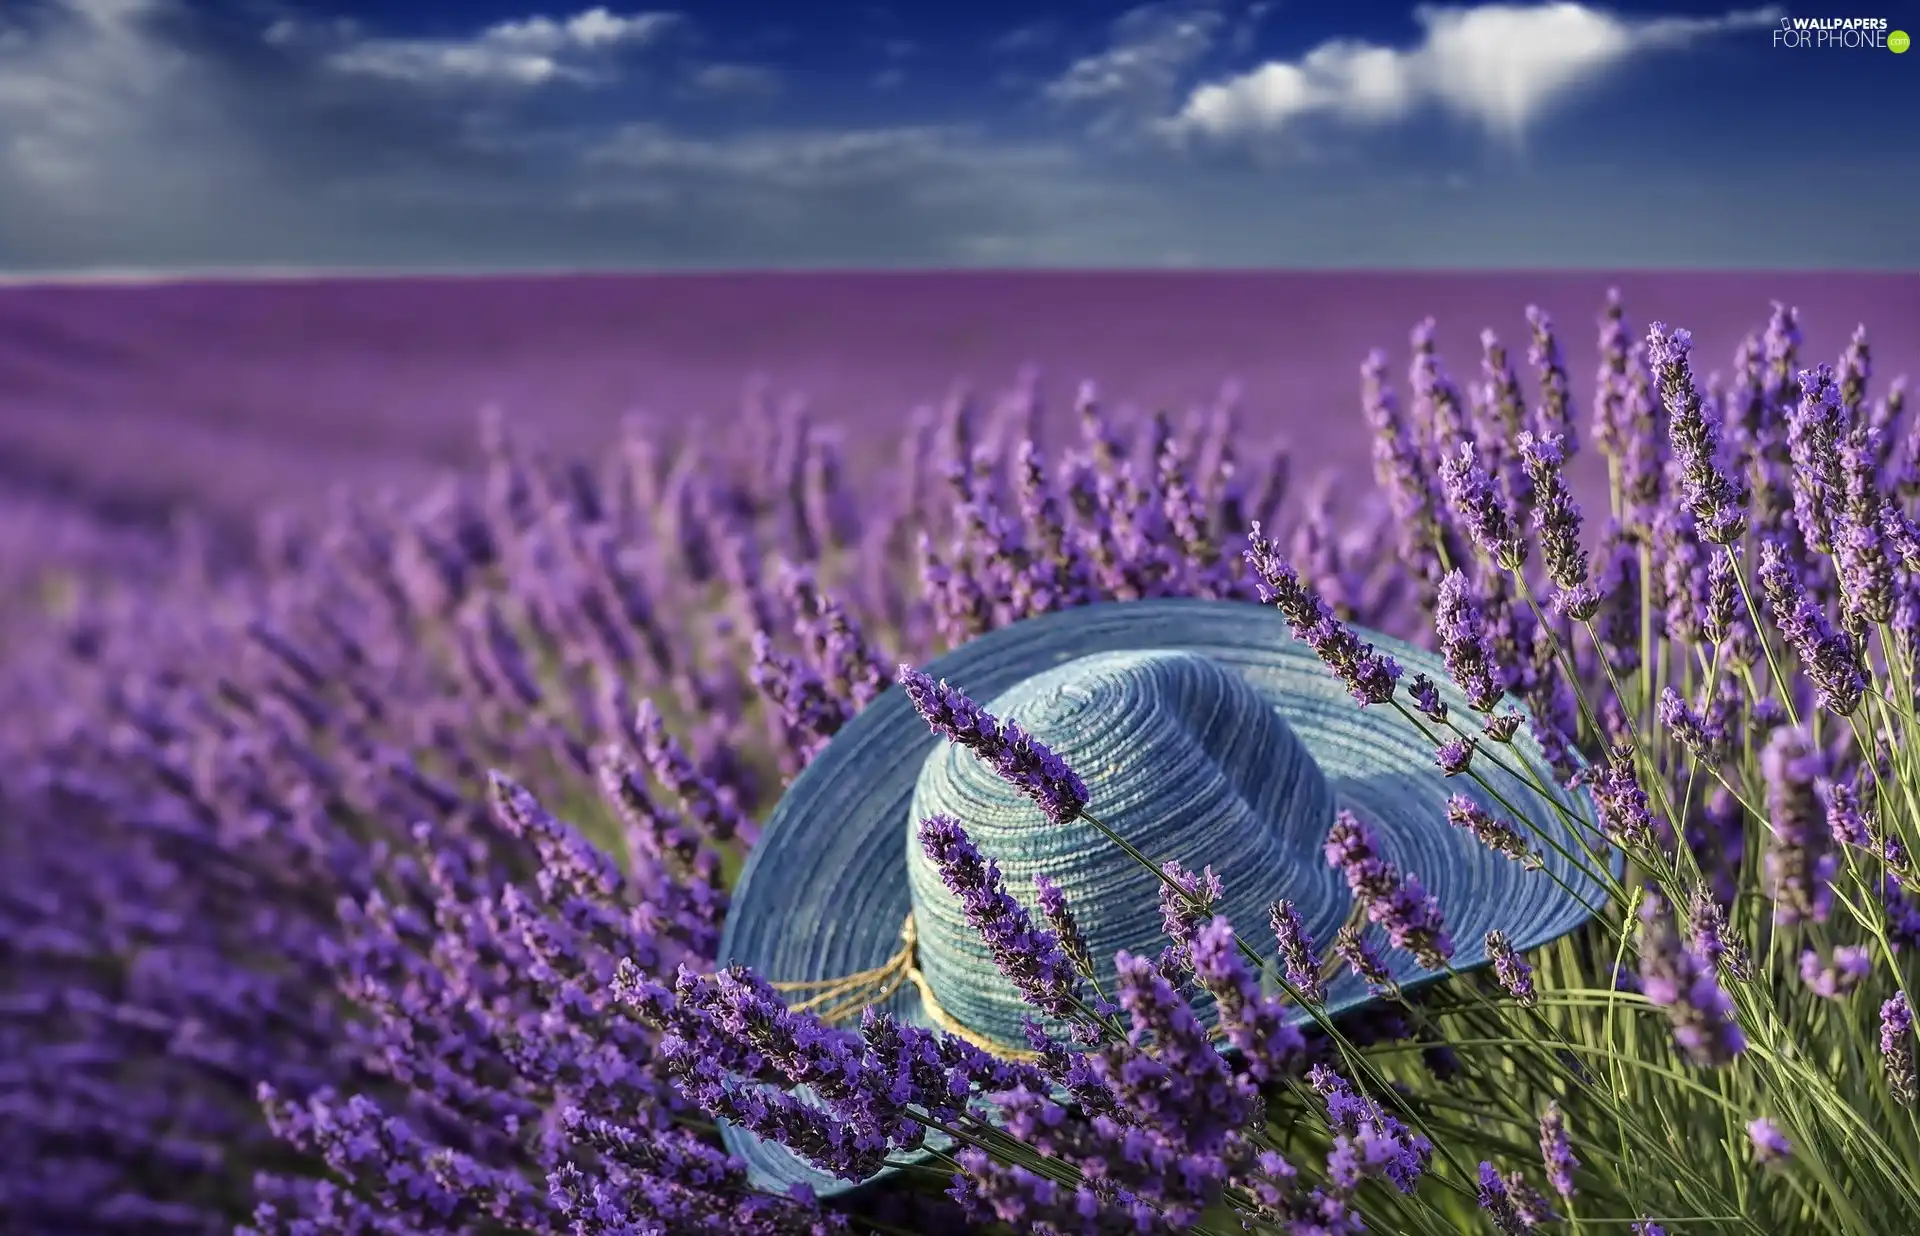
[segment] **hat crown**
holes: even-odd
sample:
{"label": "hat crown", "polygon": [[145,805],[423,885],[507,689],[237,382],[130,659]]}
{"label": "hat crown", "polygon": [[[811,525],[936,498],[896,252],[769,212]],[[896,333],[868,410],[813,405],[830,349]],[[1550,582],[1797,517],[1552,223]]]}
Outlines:
{"label": "hat crown", "polygon": [[[1089,810],[1147,855],[1195,870],[1210,864],[1226,886],[1224,911],[1243,923],[1264,921],[1266,904],[1284,895],[1323,905],[1340,894],[1318,852],[1335,810],[1329,781],[1273,703],[1236,671],[1202,654],[1183,650],[1115,651],[1082,657],[1026,679],[985,705],[996,716],[1015,721],[1059,754],[1088,784]],[[1034,876],[1044,874],[1060,885],[1100,967],[1109,969],[1116,950],[1156,953],[1164,944],[1158,882],[1084,820],[1052,825],[1031,801],[965,750],[942,743],[921,766],[908,823],[908,866],[921,969],[942,1006],[967,1027],[1001,1042],[1020,1044],[1022,1019],[1036,1014],[1010,987],[917,842],[918,821],[938,813],[958,818],[984,854],[998,862],[1008,892],[1031,910],[1036,903]]]}

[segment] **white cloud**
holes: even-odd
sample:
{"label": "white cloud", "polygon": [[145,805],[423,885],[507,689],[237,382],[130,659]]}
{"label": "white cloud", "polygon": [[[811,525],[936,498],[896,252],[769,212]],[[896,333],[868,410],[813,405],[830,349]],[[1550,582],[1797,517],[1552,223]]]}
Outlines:
{"label": "white cloud", "polygon": [[936,164],[950,169],[967,159],[963,131],[937,127],[900,127],[859,130],[773,131],[733,135],[723,140],[689,138],[651,124],[625,125],[587,154],[588,164],[631,171],[691,173],[751,178],[770,187],[807,188],[862,178],[874,172],[910,167],[920,171]]}
{"label": "white cloud", "polygon": [[1329,40],[1295,61],[1272,61],[1244,74],[1194,89],[1166,130],[1175,135],[1226,138],[1279,131],[1305,117],[1322,116],[1357,124],[1378,124],[1400,119],[1422,107],[1437,106],[1470,120],[1501,139],[1517,141],[1534,120],[1563,97],[1638,52],[1679,47],[1721,34],[1770,26],[1779,19],[1775,8],[1740,11],[1710,18],[1632,18],[1570,1],[1537,5],[1488,4],[1470,8],[1424,7],[1415,11],[1425,35],[1413,49],[1396,49],[1353,40]]}
{"label": "white cloud", "polygon": [[[775,264],[937,264],[976,261],[991,237],[1020,238],[1007,259],[1081,261],[1123,242],[1099,213],[1118,210],[1131,230],[1142,211],[1122,208],[1131,187],[1086,164],[1075,145],[1014,140],[990,131],[879,125],[731,130],[703,122],[694,137],[672,96],[702,65],[662,56],[653,126],[619,127],[628,105],[601,114],[526,106],[529,91],[497,85],[556,79],[511,57],[547,58],[560,70],[614,71],[618,53],[659,36],[659,24],[587,17],[502,23],[467,38],[424,44],[391,29],[268,9],[247,41],[189,0],[46,0],[25,10],[0,1],[0,271],[268,267]],[[398,73],[345,78],[336,58],[397,49]],[[753,75],[706,74],[707,86],[743,87]]]}
{"label": "white cloud", "polygon": [[1142,118],[1162,112],[1174,100],[1182,82],[1212,47],[1222,24],[1221,13],[1209,3],[1153,3],[1128,11],[1114,25],[1108,48],[1075,61],[1043,89],[1045,97],[1058,104],[1093,108],[1108,126],[1127,117]]}
{"label": "white cloud", "polygon": [[1050,48],[1060,41],[1062,32],[1058,22],[1042,21],[1016,27],[992,39],[989,44],[989,49],[996,53],[1004,55],[1021,55]]}
{"label": "white cloud", "polygon": [[530,87],[561,81],[589,84],[604,77],[602,58],[613,50],[651,44],[680,21],[675,14],[660,12],[620,15],[599,6],[563,19],[539,16],[499,23],[468,39],[438,39],[378,37],[361,39],[326,56],[326,63],[335,71],[429,85],[496,85]]}
{"label": "white cloud", "polygon": [[193,68],[188,58],[150,35],[150,21],[169,12],[166,0],[64,0],[43,11],[32,25],[0,26],[0,173],[71,199],[83,212],[104,185],[102,177],[121,158],[151,166],[153,158],[140,152],[147,136],[169,122],[205,123],[209,117],[194,116],[178,88]]}
{"label": "white cloud", "polygon": [[656,124],[624,125],[586,155],[579,207],[635,220],[640,232],[681,250],[678,263],[745,245],[780,251],[772,260],[840,264],[859,252],[886,262],[979,264],[989,249],[1004,249],[1001,260],[1073,262],[1114,243],[1113,228],[1135,226],[1139,214],[1120,205],[1134,200],[1131,189],[1088,170],[1076,148],[1043,142],[1014,142],[965,126],[883,126],[860,129],[761,129],[697,138]]}
{"label": "white cloud", "polygon": [[781,92],[780,74],[767,67],[743,64],[715,63],[702,66],[690,74],[686,88],[688,93],[707,98],[770,98]]}

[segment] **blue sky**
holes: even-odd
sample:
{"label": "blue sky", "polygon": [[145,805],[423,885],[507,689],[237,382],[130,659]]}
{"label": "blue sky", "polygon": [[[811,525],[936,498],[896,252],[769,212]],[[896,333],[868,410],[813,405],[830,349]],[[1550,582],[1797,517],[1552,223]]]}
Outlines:
{"label": "blue sky", "polygon": [[1649,0],[1607,8],[1573,3],[1412,7],[1359,0],[1173,0],[1141,6],[1074,0],[915,2],[707,0],[675,10],[554,0],[0,0],[0,272],[253,267],[366,269],[1065,266],[1920,268],[1920,53],[1773,46],[1781,16],[1887,17],[1920,31],[1911,0],[1773,7]]}

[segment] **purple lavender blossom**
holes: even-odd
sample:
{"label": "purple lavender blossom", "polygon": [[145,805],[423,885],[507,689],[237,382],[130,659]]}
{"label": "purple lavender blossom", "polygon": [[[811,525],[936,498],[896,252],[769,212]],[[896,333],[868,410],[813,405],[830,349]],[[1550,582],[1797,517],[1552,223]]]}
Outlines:
{"label": "purple lavender blossom", "polygon": [[885,663],[869,643],[861,624],[841,601],[821,590],[811,570],[787,566],[782,573],[782,591],[795,614],[795,630],[805,645],[813,675],[823,682],[848,715],[860,710],[887,686]]}
{"label": "purple lavender blossom", "polygon": [[1841,404],[1849,420],[1857,420],[1862,412],[1868,382],[1874,372],[1865,324],[1855,326],[1839,364]]}
{"label": "purple lavender blossom", "polygon": [[1735,634],[1748,635],[1752,631],[1744,616],[1737,611],[1738,591],[1737,565],[1729,555],[1713,555],[1707,563],[1706,596],[1701,618],[1701,637],[1715,646],[1727,644]]}
{"label": "purple lavender blossom", "polygon": [[1625,383],[1633,342],[1632,336],[1625,323],[1624,307],[1618,288],[1609,288],[1599,322],[1597,348],[1600,358],[1595,379],[1595,396],[1592,417],[1592,441],[1607,459],[1617,460],[1624,457],[1627,439],[1633,433],[1624,408]]}
{"label": "purple lavender blossom", "polygon": [[1424,967],[1436,970],[1444,968],[1454,951],[1436,898],[1426,893],[1415,876],[1402,874],[1396,866],[1381,856],[1370,829],[1350,810],[1339,811],[1324,846],[1327,863],[1342,872],[1352,893],[1365,909],[1368,920],[1383,927],[1394,946],[1410,951]]}
{"label": "purple lavender blossom", "polygon": [[1435,758],[1437,765],[1446,776],[1451,777],[1464,774],[1469,770],[1477,744],[1477,738],[1470,735],[1446,740],[1435,750]]}
{"label": "purple lavender blossom", "polygon": [[1436,347],[1436,321],[1430,316],[1415,326],[1408,336],[1413,359],[1409,368],[1409,383],[1413,398],[1411,419],[1413,440],[1429,467],[1448,454],[1466,437],[1469,427],[1465,401],[1443,365]]}
{"label": "purple lavender blossom", "polygon": [[1743,981],[1750,977],[1750,959],[1744,943],[1729,928],[1725,909],[1709,890],[1703,887],[1694,891],[1689,906],[1690,944],[1709,966],[1730,978]]}
{"label": "purple lavender blossom", "polygon": [[1650,327],[1647,344],[1649,360],[1657,374],[1660,393],[1669,421],[1669,430],[1674,454],[1681,471],[1683,492],[1705,540],[1717,545],[1732,544],[1745,534],[1747,491],[1723,471],[1719,459],[1719,424],[1703,403],[1695,387],[1690,364],[1691,334],[1683,329],[1669,333],[1663,323],[1655,323]]}
{"label": "purple lavender blossom", "polygon": [[1083,977],[1093,979],[1094,965],[1090,947],[1059,885],[1045,875],[1036,875],[1035,880],[1037,906],[1064,953]]}
{"label": "purple lavender blossom", "polygon": [[1797,374],[1799,401],[1788,418],[1788,440],[1791,453],[1793,509],[1800,533],[1808,547],[1822,554],[1834,552],[1833,524],[1836,511],[1843,499],[1845,483],[1839,449],[1844,430],[1844,411],[1832,369],[1824,364]]}
{"label": "purple lavender blossom", "polygon": [[1839,450],[1844,486],[1834,514],[1835,557],[1841,588],[1844,617],[1850,627],[1882,624],[1891,619],[1895,604],[1895,569],[1881,513],[1884,500],[1877,480],[1883,452],[1881,433],[1864,425],[1847,433]]}
{"label": "purple lavender blossom", "polygon": [[1565,479],[1564,466],[1567,452],[1565,440],[1557,434],[1540,437],[1524,432],[1518,437],[1517,448],[1529,477],[1534,500],[1532,525],[1539,537],[1548,578],[1558,587],[1557,607],[1575,622],[1584,622],[1597,612],[1602,598],[1589,580],[1590,566],[1587,552],[1581,540],[1582,516]]}
{"label": "purple lavender blossom", "polygon": [[1333,949],[1333,954],[1346,964],[1351,971],[1377,993],[1391,992],[1395,986],[1389,970],[1381,957],[1359,928],[1353,925],[1345,925],[1336,933]]}
{"label": "purple lavender blossom", "polygon": [[1429,677],[1423,673],[1416,675],[1410,688],[1409,695],[1416,708],[1428,719],[1438,724],[1446,720],[1448,713],[1447,705],[1441,698],[1437,684]]}
{"label": "purple lavender blossom", "polygon": [[1440,471],[1449,501],[1461,518],[1477,546],[1501,569],[1518,571],[1525,563],[1527,544],[1516,526],[1511,512],[1480,461],[1474,443],[1463,440],[1441,460]]}
{"label": "purple lavender blossom", "polygon": [[1601,830],[1616,844],[1628,848],[1651,847],[1667,828],[1666,822],[1653,814],[1649,798],[1634,767],[1630,750],[1617,747],[1610,751],[1605,762],[1597,766],[1588,784],[1596,805]]}
{"label": "purple lavender blossom", "polygon": [[1507,351],[1494,332],[1490,330],[1481,332],[1483,384],[1474,391],[1475,427],[1479,442],[1485,451],[1487,465],[1510,500],[1516,513],[1524,513],[1532,503],[1531,485],[1515,451],[1517,437],[1525,430],[1526,400]]}
{"label": "purple lavender blossom", "polygon": [[766,632],[755,632],[751,644],[752,660],[750,675],[755,686],[774,704],[786,745],[801,760],[808,758],[845,723],[848,715],[823,678],[810,666],[777,650]]}
{"label": "purple lavender blossom", "polygon": [[1554,1211],[1545,1195],[1531,1185],[1522,1169],[1513,1169],[1506,1174],[1505,1181],[1511,1204],[1523,1230],[1533,1231],[1559,1221],[1561,1217]]}
{"label": "purple lavender blossom", "polygon": [[939,871],[944,884],[960,901],[962,913],[987,944],[1000,970],[1030,1003],[1058,1019],[1068,1020],[1078,1012],[1079,976],[1056,935],[1035,928],[1026,910],[1003,890],[997,862],[982,857],[960,824],[949,816],[935,815],[922,821],[919,832],[922,847]]}
{"label": "purple lavender blossom", "polygon": [[1563,1113],[1557,1102],[1549,1102],[1540,1119],[1539,1136],[1542,1158],[1549,1184],[1562,1199],[1570,1199],[1576,1194],[1574,1175],[1581,1165],[1570,1146]]}
{"label": "purple lavender blossom", "polygon": [[1820,798],[1820,784],[1828,769],[1827,759],[1802,729],[1784,728],[1774,733],[1761,754],[1761,770],[1766,789],[1771,831],[1764,857],[1764,871],[1778,923],[1825,922],[1831,909],[1833,895],[1830,883],[1839,866]]}
{"label": "purple lavender blossom", "polygon": [[1386,376],[1387,354],[1377,350],[1370,353],[1362,367],[1362,405],[1372,432],[1372,454],[1375,478],[1393,513],[1402,558],[1421,580],[1437,582],[1445,536],[1437,484],[1422,455],[1422,448],[1402,414]]}
{"label": "purple lavender blossom", "polygon": [[1447,573],[1440,585],[1435,620],[1442,655],[1450,674],[1466,696],[1471,707],[1482,713],[1491,713],[1505,694],[1495,675],[1492,646],[1484,624],[1484,617],[1463,572],[1455,570]]}
{"label": "purple lavender blossom", "polygon": [[961,1170],[954,1176],[949,1194],[969,1219],[983,1224],[997,1221],[1015,1229],[1072,1230],[1071,1224],[1086,1224],[1090,1216],[1100,1215],[1109,1203],[1134,1201],[1129,1193],[1112,1189],[1105,1197],[1088,1185],[1069,1188],[1026,1167],[998,1162],[980,1149],[968,1147],[954,1157]]}
{"label": "purple lavender blossom", "polygon": [[1782,1162],[1792,1155],[1792,1144],[1773,1121],[1765,1117],[1758,1117],[1749,1122],[1746,1127],[1756,1161],[1762,1164],[1772,1164]]}
{"label": "purple lavender blossom", "polygon": [[1167,861],[1162,868],[1167,880],[1160,885],[1159,894],[1163,931],[1172,942],[1175,955],[1184,966],[1190,962],[1189,952],[1199,929],[1212,917],[1214,907],[1225,893],[1221,882],[1210,866],[1197,875],[1174,861]]}
{"label": "purple lavender blossom", "polygon": [[1650,1002],[1666,1009],[1674,1029],[1675,1041],[1693,1063],[1707,1067],[1726,1064],[1746,1049],[1746,1038],[1737,1022],[1732,1001],[1720,986],[1712,963],[1681,940],[1664,899],[1657,893],[1649,892],[1640,907],[1640,981],[1642,992]]}
{"label": "purple lavender blossom", "polygon": [[1234,1075],[1202,1026],[1190,1004],[1180,996],[1152,959],[1122,953],[1115,955],[1117,998],[1130,1022],[1129,1042],[1136,1048],[1151,1042],[1153,1053],[1110,1054],[1103,1062],[1108,1083],[1145,1126],[1177,1139],[1193,1152],[1216,1152],[1235,1141],[1253,1112],[1258,1091],[1250,1079]]}
{"label": "purple lavender blossom", "polygon": [[1569,379],[1551,316],[1539,307],[1530,305],[1526,311],[1530,329],[1529,360],[1538,374],[1542,399],[1536,414],[1535,432],[1541,435],[1559,435],[1564,442],[1569,456],[1579,449],[1578,432],[1574,419]]}
{"label": "purple lavender blossom", "polygon": [[1016,492],[1021,519],[1032,532],[1034,551],[1028,557],[1026,569],[1015,585],[1016,599],[1023,613],[1033,615],[1084,603],[1093,597],[1088,565],[1076,542],[1071,536],[1060,501],[1049,481],[1045,459],[1038,445],[1026,438],[1018,446],[1015,462]]}
{"label": "purple lavender blossom", "polygon": [[1818,950],[1805,949],[1800,956],[1799,969],[1801,980],[1813,994],[1823,999],[1840,1000],[1851,994],[1872,972],[1872,959],[1870,950],[1866,946],[1851,945],[1834,948],[1829,957],[1823,957]]}
{"label": "purple lavender blossom", "polygon": [[1824,800],[1829,835],[1835,843],[1871,852],[1876,848],[1871,827],[1860,801],[1860,796],[1851,781],[1825,781],[1819,788]]}
{"label": "purple lavender blossom", "polygon": [[1387,703],[1393,698],[1401,672],[1397,662],[1362,641],[1328,609],[1322,600],[1302,584],[1296,571],[1281,557],[1276,544],[1266,538],[1258,522],[1253,523],[1245,559],[1256,575],[1261,602],[1274,604],[1283,614],[1294,636],[1311,646],[1361,705]]}
{"label": "purple lavender blossom", "polygon": [[[1899,870],[1900,874],[1890,874],[1881,879],[1879,888],[1880,898],[1887,915],[1887,930],[1890,942],[1899,947],[1920,947],[1920,906],[1904,887],[1912,878],[1911,869],[1903,866]],[[1890,846],[1891,841],[1882,847]]]}
{"label": "purple lavender blossom", "polygon": [[1450,823],[1465,830],[1487,848],[1532,869],[1541,866],[1540,856],[1512,824],[1495,816],[1469,795],[1454,794],[1447,800],[1447,814]]}
{"label": "purple lavender blossom", "polygon": [[1325,995],[1322,977],[1322,964],[1314,950],[1314,944],[1297,909],[1291,901],[1281,900],[1273,903],[1269,910],[1269,924],[1275,936],[1286,982],[1300,1000],[1309,1005],[1321,1003]]}
{"label": "purple lavender blossom", "polygon": [[1497,1230],[1505,1236],[1523,1236],[1526,1229],[1518,1215],[1504,1178],[1492,1162],[1482,1161],[1479,1167],[1478,1205],[1485,1212]]}
{"label": "purple lavender blossom", "polygon": [[1308,1083],[1326,1102],[1328,1124],[1335,1134],[1334,1148],[1328,1163],[1330,1177],[1341,1187],[1351,1188],[1367,1175],[1378,1172],[1401,1193],[1411,1193],[1430,1163],[1434,1147],[1426,1137],[1411,1132],[1401,1121],[1383,1111],[1377,1102],[1358,1093],[1346,1079],[1324,1064],[1309,1070]]}
{"label": "purple lavender blossom", "polygon": [[1671,686],[1662,691],[1658,707],[1660,721],[1698,761],[1708,764],[1717,763],[1726,744],[1725,736],[1695,709]]}
{"label": "purple lavender blossom", "polygon": [[1639,543],[1635,534],[1617,520],[1609,520],[1601,540],[1601,568],[1597,586],[1602,596],[1602,607],[1595,616],[1596,635],[1602,651],[1616,674],[1630,674],[1639,668],[1641,662],[1642,580]]}
{"label": "purple lavender blossom", "polygon": [[1903,990],[1897,992],[1883,1003],[1880,1012],[1880,1048],[1890,1093],[1901,1106],[1912,1107],[1916,1097],[1916,1078],[1914,1044],[1914,1018],[1908,994]]}
{"label": "purple lavender blossom", "polygon": [[974,752],[1006,782],[1031,798],[1053,824],[1064,824],[1078,817],[1087,805],[1087,788],[1076,773],[1057,755],[1014,722],[996,719],[958,690],[903,663],[899,671],[899,683],[934,733]]}
{"label": "purple lavender blossom", "polygon": [[641,743],[641,754],[656,778],[682,801],[693,821],[717,841],[725,841],[737,836],[753,836],[755,829],[739,807],[734,795],[703,773],[667,729],[657,709],[649,699],[640,703],[634,727]]}
{"label": "purple lavender blossom", "polygon": [[1261,994],[1258,978],[1243,964],[1229,920],[1216,916],[1198,930],[1189,949],[1198,984],[1214,997],[1220,1023],[1232,1045],[1240,1052],[1255,1080],[1270,1084],[1283,1078],[1306,1047],[1302,1033],[1291,1024],[1287,1002]]}
{"label": "purple lavender blossom", "polygon": [[1537,993],[1534,985],[1532,968],[1514,948],[1505,933],[1496,930],[1486,934],[1485,945],[1488,956],[1493,963],[1496,979],[1503,990],[1523,1007],[1531,1007],[1537,1004]]}
{"label": "purple lavender blossom", "polygon": [[1841,716],[1850,715],[1860,702],[1867,684],[1858,649],[1850,633],[1835,628],[1778,541],[1769,539],[1761,544],[1759,578],[1774,620],[1814,686],[1822,707]]}

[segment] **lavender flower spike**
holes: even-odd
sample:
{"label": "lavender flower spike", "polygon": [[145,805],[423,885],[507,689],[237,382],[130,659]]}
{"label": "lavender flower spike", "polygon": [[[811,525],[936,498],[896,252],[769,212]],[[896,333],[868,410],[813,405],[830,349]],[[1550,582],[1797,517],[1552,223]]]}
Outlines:
{"label": "lavender flower spike", "polygon": [[1477,545],[1496,565],[1505,570],[1516,571],[1525,563],[1527,545],[1503,497],[1479,460],[1475,445],[1470,441],[1463,441],[1441,461],[1440,470],[1448,500],[1459,514]]}
{"label": "lavender flower spike", "polygon": [[1880,1012],[1880,1047],[1890,1091],[1895,1100],[1903,1106],[1913,1106],[1916,1095],[1916,1078],[1914,1044],[1914,1016],[1906,991],[1898,991],[1882,1005]]}
{"label": "lavender flower spike", "polygon": [[1217,915],[1195,933],[1189,952],[1199,984],[1215,997],[1222,1028],[1246,1061],[1252,1075],[1262,1083],[1279,1081],[1304,1048],[1303,1034],[1287,1020],[1289,1009],[1284,999],[1262,995],[1257,978],[1243,965],[1229,921]]}
{"label": "lavender flower spike", "polygon": [[1078,971],[1054,934],[1036,928],[1026,910],[1004,890],[997,864],[983,857],[956,819],[938,814],[921,822],[919,836],[924,851],[939,870],[944,884],[960,900],[962,912],[971,926],[981,934],[1000,970],[1032,1005],[1063,1020],[1077,1012]]}
{"label": "lavender flower spike", "polygon": [[935,734],[970,750],[987,763],[1008,783],[1032,799],[1052,823],[1063,824],[1080,816],[1087,805],[1088,792],[1082,780],[1062,759],[1014,722],[998,720],[944,680],[938,681],[909,665],[901,664],[898,679],[909,698]]}
{"label": "lavender flower spike", "polygon": [[1325,995],[1321,974],[1322,964],[1314,950],[1314,944],[1297,909],[1291,901],[1281,900],[1273,903],[1269,911],[1270,926],[1275,934],[1287,984],[1291,987],[1301,1000],[1309,1004],[1316,1004],[1323,1000]]}
{"label": "lavender flower spike", "polygon": [[1537,1003],[1538,995],[1534,984],[1532,967],[1516,952],[1506,934],[1497,930],[1486,933],[1485,944],[1488,955],[1493,962],[1495,975],[1502,989],[1523,1007],[1531,1007]]}
{"label": "lavender flower spike", "polygon": [[1453,569],[1441,582],[1435,614],[1435,621],[1442,657],[1451,675],[1466,696],[1471,707],[1480,713],[1491,713],[1504,694],[1494,670],[1493,650],[1482,612],[1472,595],[1464,573]]}
{"label": "lavender flower spike", "polygon": [[1447,801],[1448,822],[1464,829],[1487,848],[1531,869],[1539,869],[1542,864],[1541,858],[1512,824],[1495,816],[1467,794],[1454,794]]}
{"label": "lavender flower spike", "polygon": [[1562,1111],[1557,1103],[1550,1102],[1540,1118],[1540,1145],[1549,1183],[1563,1199],[1569,1199],[1575,1195],[1574,1172],[1582,1165],[1571,1149]]}
{"label": "lavender flower spike", "polygon": [[1748,1122],[1747,1130],[1754,1152],[1756,1161],[1765,1164],[1781,1162],[1792,1155],[1792,1144],[1774,1122],[1764,1116]]}
{"label": "lavender flower spike", "polygon": [[1533,526],[1539,535],[1547,574],[1559,589],[1559,606],[1572,620],[1584,622],[1598,611],[1601,597],[1589,581],[1590,561],[1581,539],[1582,517],[1564,476],[1565,444],[1559,434],[1540,437],[1523,431],[1515,441],[1534,495]]}
{"label": "lavender flower spike", "polygon": [[1647,1000],[1666,1009],[1673,1026],[1676,1042],[1696,1065],[1709,1067],[1727,1064],[1746,1049],[1746,1039],[1735,1017],[1734,1004],[1719,984],[1714,964],[1680,938],[1665,900],[1656,891],[1648,894],[1640,909],[1641,985]]}
{"label": "lavender flower spike", "polygon": [[1036,901],[1041,914],[1059,941],[1064,954],[1085,977],[1094,977],[1094,966],[1091,950],[1083,932],[1066,900],[1063,890],[1054,881],[1043,875],[1036,875],[1035,880]]}
{"label": "lavender flower spike", "polygon": [[1286,619],[1294,635],[1309,645],[1362,705],[1389,702],[1394,696],[1402,670],[1396,661],[1360,640],[1301,579],[1281,554],[1277,545],[1263,535],[1260,523],[1253,522],[1245,556],[1257,579],[1261,601],[1274,604]]}
{"label": "lavender flower spike", "polygon": [[1695,385],[1690,365],[1691,333],[1681,328],[1669,332],[1663,323],[1654,323],[1650,328],[1647,345],[1649,360],[1657,375],[1659,389],[1669,420],[1669,432],[1675,458],[1681,469],[1683,492],[1704,539],[1716,545],[1727,545],[1739,540],[1747,529],[1746,489],[1722,470],[1719,459],[1719,427],[1716,417],[1706,408]]}
{"label": "lavender flower spike", "polygon": [[1771,833],[1761,861],[1766,890],[1773,899],[1777,923],[1826,922],[1834,900],[1830,882],[1840,866],[1818,788],[1831,771],[1825,753],[1815,744],[1809,731],[1783,727],[1772,735],[1760,756]]}
{"label": "lavender flower spike", "polygon": [[1869,949],[1861,945],[1848,945],[1834,948],[1830,957],[1823,957],[1817,949],[1804,950],[1798,963],[1801,980],[1814,995],[1823,999],[1842,1000],[1872,973],[1872,957]]}
{"label": "lavender flower spike", "polygon": [[1323,1063],[1308,1070],[1308,1084],[1324,1098],[1328,1125],[1336,1138],[1328,1159],[1328,1174],[1335,1184],[1351,1189],[1366,1174],[1378,1172],[1404,1194],[1411,1194],[1430,1163],[1434,1148],[1428,1139],[1409,1130],[1400,1120],[1384,1111],[1376,1101],[1357,1092],[1349,1082]]}
{"label": "lavender flower spike", "polygon": [[1821,364],[1797,374],[1799,400],[1788,414],[1787,431],[1790,457],[1794,516],[1807,546],[1822,554],[1833,552],[1834,517],[1844,497],[1845,477],[1839,448],[1846,429],[1846,414],[1831,366]]}
{"label": "lavender flower spike", "polygon": [[1443,969],[1455,950],[1447,933],[1437,899],[1426,893],[1415,876],[1404,874],[1380,855],[1370,829],[1348,809],[1339,811],[1323,848],[1328,865],[1341,869],[1355,898],[1364,906],[1368,919],[1384,928],[1394,946],[1408,950],[1426,969]]}
{"label": "lavender flower spike", "polygon": [[1481,1209],[1486,1212],[1497,1230],[1504,1236],[1523,1236],[1526,1230],[1516,1210],[1505,1181],[1493,1163],[1484,1160],[1480,1165],[1478,1202]]}

